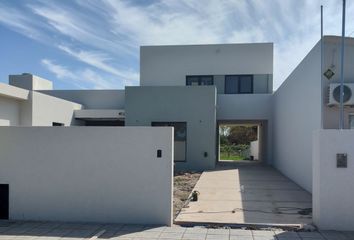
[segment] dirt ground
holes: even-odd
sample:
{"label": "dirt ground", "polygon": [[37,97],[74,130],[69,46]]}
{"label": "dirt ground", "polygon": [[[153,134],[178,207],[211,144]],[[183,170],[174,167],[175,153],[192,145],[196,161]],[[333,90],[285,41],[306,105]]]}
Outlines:
{"label": "dirt ground", "polygon": [[201,172],[179,172],[174,174],[174,201],[173,199],[174,205],[174,216],[175,218],[181,209],[182,209],[190,194],[198,180],[201,174]]}

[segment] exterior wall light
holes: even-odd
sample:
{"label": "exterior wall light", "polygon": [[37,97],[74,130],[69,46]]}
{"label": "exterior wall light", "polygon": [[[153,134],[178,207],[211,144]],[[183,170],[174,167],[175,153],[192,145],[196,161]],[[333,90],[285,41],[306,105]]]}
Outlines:
{"label": "exterior wall light", "polygon": [[328,69],[324,72],[324,76],[329,80],[336,74],[329,68],[330,69]]}

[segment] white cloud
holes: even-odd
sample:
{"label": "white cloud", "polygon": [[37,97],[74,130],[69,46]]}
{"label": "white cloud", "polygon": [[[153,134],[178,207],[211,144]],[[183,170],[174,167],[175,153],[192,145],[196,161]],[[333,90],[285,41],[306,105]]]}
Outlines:
{"label": "white cloud", "polygon": [[95,14],[83,14],[76,9],[61,5],[56,2],[51,1],[47,1],[40,4],[31,4],[27,6],[32,10],[32,12],[44,19],[54,32],[70,39],[89,46],[111,52],[117,51],[126,54],[130,54],[132,53],[110,38],[110,33],[103,28],[98,26],[95,18]]}
{"label": "white cloud", "polygon": [[49,71],[56,75],[57,78],[68,83],[70,83],[80,88],[91,88],[98,89],[117,88],[117,83],[111,80],[104,79],[101,74],[99,74],[87,68],[74,71],[69,70],[69,68],[55,63],[51,60],[47,59],[42,59],[41,64]]}
{"label": "white cloud", "polygon": [[39,41],[44,41],[45,36],[44,36],[39,28],[41,27],[39,23],[35,22],[32,21],[32,19],[24,14],[20,10],[12,8],[9,8],[4,5],[0,3],[0,23],[10,27],[11,29],[28,37]]}
{"label": "white cloud", "polygon": [[110,58],[105,54],[101,52],[83,51],[84,50],[75,51],[72,49],[68,47],[63,45],[59,45],[58,48],[62,50],[68,54],[72,56],[78,60],[97,68],[104,71],[114,75],[118,77],[124,81],[125,85],[136,85],[138,82],[139,78],[139,74],[135,71],[123,71],[118,68],[113,67],[106,62],[113,60]]}
{"label": "white cloud", "polygon": [[[0,10],[0,22],[18,30],[24,29],[23,35],[30,34],[34,35],[39,34],[50,39],[49,44],[60,49],[77,60],[105,72],[122,84],[137,84],[138,68],[139,45],[220,43],[245,42],[275,42],[274,77],[274,83],[275,89],[279,86],[319,39],[319,12],[321,3],[325,6],[325,34],[340,34],[341,1],[333,0],[210,0],[203,1],[197,0],[171,0],[167,1],[157,0],[142,4],[132,1],[102,0],[50,1],[38,1],[33,2],[24,10],[3,6]],[[349,21],[354,12],[354,3],[347,1],[347,33],[354,31],[354,21]],[[36,17],[29,18],[31,14]],[[6,12],[11,13],[3,16]]]}
{"label": "white cloud", "polygon": [[72,79],[76,79],[76,75],[74,74],[65,67],[54,63],[51,60],[47,59],[42,59],[41,62],[49,71],[55,74],[57,78],[62,79],[67,78]]}

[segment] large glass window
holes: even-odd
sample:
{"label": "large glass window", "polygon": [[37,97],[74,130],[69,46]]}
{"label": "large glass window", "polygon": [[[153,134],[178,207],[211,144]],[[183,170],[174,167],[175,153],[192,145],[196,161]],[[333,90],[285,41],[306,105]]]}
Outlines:
{"label": "large glass window", "polygon": [[199,85],[199,80],[198,76],[187,76],[186,83],[186,85],[190,85],[192,86]]}
{"label": "large glass window", "polygon": [[207,75],[203,75],[199,76],[186,76],[186,85],[212,85],[214,84],[213,80],[213,76]]}
{"label": "large glass window", "polygon": [[174,127],[174,161],[177,162],[182,162],[186,161],[186,151],[187,131],[187,126],[186,122],[152,122],[151,125],[154,126],[167,126]]}
{"label": "large glass window", "polygon": [[225,94],[237,94],[238,92],[238,76],[232,75],[228,75],[230,76],[225,76]]}
{"label": "large glass window", "polygon": [[242,94],[253,93],[253,76],[251,75],[226,75],[225,78],[225,94]]}
{"label": "large glass window", "polygon": [[240,76],[239,79],[239,93],[253,93],[253,76],[249,75],[247,76]]}

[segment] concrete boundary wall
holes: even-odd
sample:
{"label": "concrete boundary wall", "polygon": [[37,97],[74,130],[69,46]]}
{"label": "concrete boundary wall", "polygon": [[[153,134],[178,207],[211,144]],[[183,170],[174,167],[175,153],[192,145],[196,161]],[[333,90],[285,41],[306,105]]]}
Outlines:
{"label": "concrete boundary wall", "polygon": [[276,168],[289,178],[311,193],[312,191],[312,132],[321,128],[321,93],[320,52],[320,44],[318,43],[295,69],[273,95],[273,163]]}
{"label": "concrete boundary wall", "polygon": [[[354,227],[354,210],[353,206],[354,200],[354,193],[353,189],[354,183],[354,150],[353,146],[354,138],[354,130],[319,130],[314,133],[313,142],[313,218],[314,222],[320,229],[327,230],[332,230],[353,231]],[[337,164],[336,157],[337,153],[347,153],[347,168],[337,168]]]}
{"label": "concrete boundary wall", "polygon": [[[173,129],[168,127],[121,127],[0,127],[0,184],[9,184],[10,214],[10,219],[23,220],[40,220],[94,222],[107,222],[145,224],[172,224],[173,157]],[[157,150],[162,150],[162,158],[157,158]]]}

